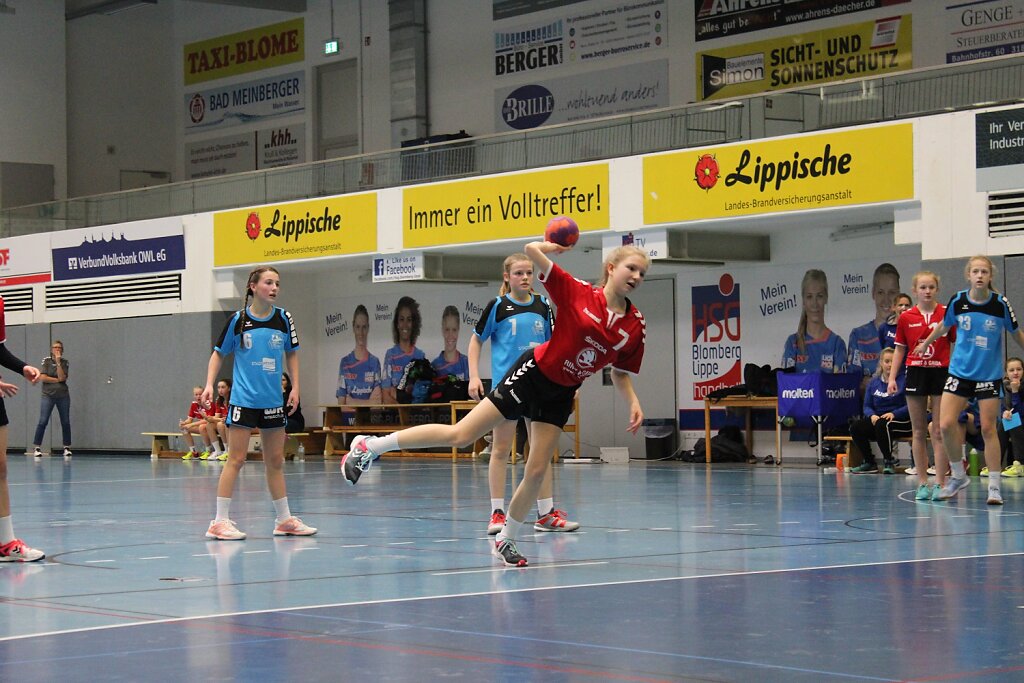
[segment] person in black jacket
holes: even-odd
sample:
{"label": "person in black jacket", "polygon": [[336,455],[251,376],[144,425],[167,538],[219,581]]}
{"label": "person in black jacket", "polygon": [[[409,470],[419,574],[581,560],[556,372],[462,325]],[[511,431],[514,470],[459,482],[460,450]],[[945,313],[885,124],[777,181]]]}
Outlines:
{"label": "person in black jacket", "polygon": [[[286,433],[304,432],[305,428],[305,422],[301,410],[301,401],[295,408],[294,412],[287,415],[287,423],[285,429]],[[286,414],[289,407],[287,402],[292,390],[292,382],[288,372],[282,372],[282,380],[283,400],[286,410]]]}
{"label": "person in black jacket", "polygon": [[912,431],[904,390],[906,374],[897,375],[897,391],[889,394],[888,381],[895,350],[888,348],[881,352],[878,371],[869,383],[865,392],[863,416],[850,425],[851,438],[864,458],[862,464],[852,469],[852,473],[878,473],[878,468],[870,444],[872,440],[876,441],[883,456],[885,474],[895,474],[896,461],[893,455],[893,442],[897,437],[910,435]]}

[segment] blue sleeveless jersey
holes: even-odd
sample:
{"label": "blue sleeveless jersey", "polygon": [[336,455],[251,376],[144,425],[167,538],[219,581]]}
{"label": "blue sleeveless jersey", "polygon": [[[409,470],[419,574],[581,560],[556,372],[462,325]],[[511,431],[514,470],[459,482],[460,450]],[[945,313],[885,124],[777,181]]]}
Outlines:
{"label": "blue sleeveless jersey", "polygon": [[468,357],[460,352],[457,359],[453,362],[449,363],[445,360],[443,350],[436,359],[432,362],[432,366],[435,370],[438,376],[449,375],[453,375],[461,380],[468,381],[469,373]]}
{"label": "blue sleeveless jersey", "polygon": [[1000,380],[1003,376],[1003,331],[1014,333],[1019,327],[1012,308],[1006,298],[992,291],[986,301],[979,303],[970,300],[967,290],[962,290],[951,297],[942,323],[947,327],[957,329],[956,342],[950,359],[949,374],[962,378],[980,381]]}
{"label": "blue sleeveless jersey", "polygon": [[353,399],[364,400],[369,399],[374,389],[381,385],[381,365],[379,359],[371,353],[367,359],[362,361],[358,360],[354,351],[342,358],[339,365],[338,384],[336,394],[337,398],[349,397]]}
{"label": "blue sleeveless jersey", "polygon": [[234,352],[233,382],[231,404],[249,408],[274,408],[282,405],[281,380],[286,352],[298,350],[299,344],[295,327],[291,315],[281,308],[275,306],[267,318],[261,319],[247,313],[243,325],[241,311],[236,312],[227,323],[213,349],[224,356]]}
{"label": "blue sleeveless jersey", "polygon": [[399,345],[395,345],[386,351],[384,359],[384,365],[382,375],[381,384],[383,388],[397,388],[406,367],[412,360],[425,358],[424,352],[416,347],[408,354],[403,353]]}
{"label": "blue sleeveless jersey", "polygon": [[502,378],[521,354],[528,349],[538,346],[551,338],[553,323],[551,308],[546,299],[539,295],[533,295],[528,303],[520,304],[506,294],[491,300],[486,307],[474,331],[481,342],[491,339],[491,362],[492,380],[496,382]]}

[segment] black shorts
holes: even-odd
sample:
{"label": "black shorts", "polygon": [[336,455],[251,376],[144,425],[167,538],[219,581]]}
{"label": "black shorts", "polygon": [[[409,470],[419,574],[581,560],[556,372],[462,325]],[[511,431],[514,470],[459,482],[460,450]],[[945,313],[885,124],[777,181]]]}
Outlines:
{"label": "black shorts", "polygon": [[549,380],[536,365],[533,349],[529,349],[520,356],[508,372],[487,396],[507,420],[517,420],[521,417],[563,428],[573,411],[575,394],[580,385],[570,386],[560,385]]}
{"label": "black shorts", "polygon": [[962,378],[949,374],[945,383],[944,391],[967,399],[974,398],[978,400],[1000,398],[1002,394],[1002,379],[990,380],[975,380]]}
{"label": "black shorts", "polygon": [[230,404],[228,408],[226,423],[229,427],[238,426],[253,429],[277,429],[286,427],[287,417],[283,406],[271,408],[249,408]]}
{"label": "black shorts", "polygon": [[911,366],[906,369],[906,383],[905,394],[913,396],[937,396],[942,395],[947,375],[947,369],[943,367],[933,367]]}
{"label": "black shorts", "polygon": [[2,398],[0,398],[0,428],[9,425],[9,419],[6,411],[5,404]]}

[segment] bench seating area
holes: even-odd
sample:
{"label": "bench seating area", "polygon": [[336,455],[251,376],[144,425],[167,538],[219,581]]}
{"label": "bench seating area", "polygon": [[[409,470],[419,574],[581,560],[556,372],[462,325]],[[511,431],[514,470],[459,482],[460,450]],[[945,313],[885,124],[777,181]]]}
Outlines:
{"label": "bench seating area", "polygon": [[[302,443],[306,456],[323,454],[327,435],[327,431],[319,427],[310,427],[308,431],[288,434],[285,443],[285,458],[289,460],[293,459],[297,453],[299,444]],[[181,432],[162,431],[140,433],[151,438],[151,458],[181,458],[186,451],[172,449],[172,437],[183,437]],[[262,456],[259,432],[254,429],[249,441],[247,460],[262,460]]]}

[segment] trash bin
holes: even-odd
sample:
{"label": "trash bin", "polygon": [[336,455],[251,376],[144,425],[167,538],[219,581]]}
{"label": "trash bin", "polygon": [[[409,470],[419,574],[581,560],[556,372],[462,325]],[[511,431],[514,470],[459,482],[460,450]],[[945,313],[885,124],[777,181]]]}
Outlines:
{"label": "trash bin", "polygon": [[654,460],[670,458],[676,454],[678,447],[678,437],[679,433],[677,420],[673,418],[649,418],[642,421],[645,439],[645,453],[646,459]]}

